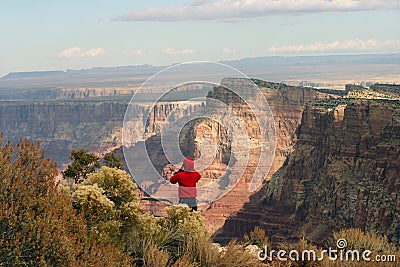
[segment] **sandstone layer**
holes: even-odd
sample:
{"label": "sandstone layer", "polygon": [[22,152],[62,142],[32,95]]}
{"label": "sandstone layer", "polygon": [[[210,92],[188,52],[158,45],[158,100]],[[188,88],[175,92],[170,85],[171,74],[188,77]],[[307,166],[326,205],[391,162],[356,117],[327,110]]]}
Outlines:
{"label": "sandstone layer", "polygon": [[[90,151],[101,152],[106,152],[121,145],[122,123],[129,99],[108,101],[102,100],[97,101],[93,100],[58,101],[6,101],[0,102],[0,129],[5,132],[7,138],[15,142],[22,138],[29,138],[33,140],[40,140],[47,156],[56,160],[61,165],[69,162],[68,157],[72,149],[84,148]],[[292,151],[297,139],[296,130],[300,124],[302,112],[306,103],[314,99],[335,97],[334,95],[323,93],[308,87],[299,87],[257,80],[252,80],[259,86],[273,113],[276,132],[276,145],[275,158],[272,164],[269,174],[262,174],[268,179],[281,167],[286,158]],[[215,88],[209,93],[208,98],[219,100],[226,104],[246,122],[246,128],[250,134],[252,154],[248,165],[243,176],[231,192],[222,198],[203,207],[203,213],[206,217],[211,231],[217,230],[228,217],[240,210],[245,202],[249,201],[249,185],[260,157],[259,150],[259,135],[257,121],[248,106],[230,91],[221,86]],[[164,122],[168,116],[178,105],[174,102],[166,102],[155,105],[151,111],[146,103],[134,105],[134,112],[143,118],[133,123],[129,134],[132,138],[132,145],[139,145],[144,142],[151,161],[159,173],[165,172],[165,176],[170,175],[175,169],[168,165],[168,161],[162,153],[160,134]],[[207,183],[222,176],[225,172],[230,157],[231,149],[228,134],[222,125],[215,121],[203,120],[198,120],[187,129],[180,139],[181,149],[184,154],[192,156],[196,158],[200,157],[200,145],[204,139],[212,140],[218,148],[215,159],[209,168],[202,171],[202,183]],[[60,95],[56,96],[68,99],[75,98],[105,97],[114,93],[109,90],[92,92],[88,89],[75,91],[71,90],[59,91]],[[187,116],[196,111],[195,107],[189,107],[177,114],[176,119]],[[240,86],[240,79],[225,79],[221,85],[229,85]],[[136,164],[141,165],[134,153],[130,160]],[[145,189],[156,190],[152,184],[144,184]],[[145,167],[142,175],[146,174]]]}
{"label": "sandstone layer", "polygon": [[[306,103],[314,99],[325,98],[336,98],[336,96],[319,92],[313,88],[305,87],[291,86],[258,80],[253,80],[258,86],[266,99],[274,117],[276,144],[275,157],[272,163],[269,173],[262,174],[267,181],[281,166],[286,158],[292,151],[297,139],[296,134],[296,130],[300,124],[302,112]],[[230,192],[220,199],[203,208],[203,213],[207,220],[208,226],[213,233],[220,228],[228,217],[238,212],[249,199],[250,194],[249,187],[250,182],[253,177],[260,155],[257,145],[254,145],[249,163],[241,179]],[[256,140],[260,138],[259,133],[255,132],[258,128],[257,121],[243,101],[238,100],[231,91],[224,89],[224,85],[238,82],[237,79],[227,79],[221,83],[222,87],[217,87],[207,96],[222,101],[233,108],[247,123],[247,127],[251,139]],[[210,129],[211,133],[221,132],[216,126]],[[220,173],[220,165],[217,166],[213,173]],[[197,131],[197,140],[201,138],[202,133]],[[200,128],[204,125],[200,123],[195,128]],[[225,155],[218,158],[227,158]],[[222,149],[220,151],[231,152]],[[215,140],[216,144],[220,140]],[[212,136],[219,136],[215,134]]]}
{"label": "sandstone layer", "polygon": [[222,230],[216,235],[215,239],[222,242],[235,237],[241,237],[256,226],[262,227],[274,242],[295,241],[303,236],[312,241],[321,244],[329,238],[333,232],[344,228],[357,227],[369,232],[373,231],[387,235],[391,242],[398,244],[400,237],[400,179],[398,175],[400,171],[400,102],[395,100],[340,99],[340,100],[315,102],[306,106],[302,116],[301,124],[298,130],[298,139],[293,152],[288,158],[284,165],[260,191],[251,197],[249,202],[236,214],[227,220]]}
{"label": "sandstone layer", "polygon": [[[213,232],[220,228],[228,217],[240,210],[245,202],[249,201],[250,192],[249,187],[259,160],[264,161],[260,157],[260,139],[259,126],[255,115],[246,103],[231,91],[223,86],[233,86],[240,91],[240,86],[249,82],[238,79],[226,79],[208,94],[205,109],[210,111],[214,99],[220,101],[229,107],[231,113],[225,115],[223,121],[229,121],[234,114],[243,119],[250,140],[250,158],[243,175],[232,191],[223,197],[200,208],[206,218],[209,229]],[[338,96],[319,92],[312,88],[288,86],[283,84],[254,80],[261,90],[272,111],[273,121],[276,131],[276,149],[270,172],[261,174],[262,178],[269,179],[274,172],[280,168],[288,155],[292,152],[296,139],[296,130],[300,124],[302,112],[306,103],[314,99],[325,98],[334,98]],[[215,157],[211,165],[201,171],[202,177],[199,186],[207,184],[224,176],[232,153],[231,146],[232,141],[229,136],[229,130],[219,122],[204,118],[195,120],[185,125],[181,132],[180,141],[180,148],[183,154],[197,159],[201,157],[201,145],[204,140],[211,141],[217,148]],[[129,151],[130,156],[126,160],[134,162],[143,168],[137,171],[137,176],[144,177],[144,181],[139,185],[149,193],[163,192],[167,194],[169,190],[176,193],[177,188],[170,188],[165,181],[148,181],[153,178],[145,178],[149,173],[146,163],[137,161],[142,157],[135,150],[134,146],[139,147],[145,145],[153,166],[166,178],[172,176],[179,166],[171,166],[162,151],[161,137],[160,137],[162,121],[166,119],[168,113],[172,111],[174,107],[170,106],[165,106],[158,119],[146,125],[153,134],[147,137],[143,144],[136,143]],[[163,205],[157,202],[152,202],[147,205],[148,210],[157,214],[161,214]],[[158,114],[161,110],[154,113]]]}
{"label": "sandstone layer", "polygon": [[[39,140],[47,156],[55,160],[61,168],[69,162],[68,158],[72,149],[84,148],[89,151],[101,154],[121,146],[123,120],[128,104],[128,100],[108,100],[96,101],[92,100],[84,101],[0,101],[0,131],[5,133],[5,138],[17,143],[22,138],[27,138],[35,142]],[[135,137],[134,142],[138,142],[159,133],[161,129],[161,125],[164,121],[170,110],[177,106],[177,102],[159,102],[149,112],[150,106],[144,103],[134,105],[138,116],[151,115],[141,120],[148,120],[145,126],[142,121],[133,126],[131,134]],[[193,108],[189,107],[183,110],[181,116],[193,112]]]}

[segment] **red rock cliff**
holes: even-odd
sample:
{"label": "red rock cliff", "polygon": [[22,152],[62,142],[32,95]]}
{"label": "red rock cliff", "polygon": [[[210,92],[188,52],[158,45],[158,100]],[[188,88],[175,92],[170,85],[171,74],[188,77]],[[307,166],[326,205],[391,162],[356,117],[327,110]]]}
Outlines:
{"label": "red rock cliff", "polygon": [[398,243],[400,239],[400,162],[400,102],[387,100],[338,100],[307,105],[303,113],[298,140],[294,150],[283,167],[277,172],[266,186],[252,197],[242,210],[227,220],[221,232],[215,238],[222,241],[235,237],[241,237],[256,226],[261,226],[274,241],[294,241],[303,236],[317,243],[323,243],[335,231],[343,228],[358,227],[366,231],[374,231],[387,235],[393,243]]}
{"label": "red rock cliff", "polygon": [[[304,106],[308,101],[319,98],[331,98],[335,96],[318,92],[312,88],[291,86],[258,80],[254,80],[261,90],[267,100],[272,112],[274,119],[276,134],[276,146],[275,157],[270,172],[266,174],[268,179],[281,167],[286,158],[292,151],[297,139],[296,134],[296,130],[300,123]],[[250,194],[248,187],[257,164],[251,162],[257,162],[261,152],[254,146],[250,157],[250,161],[242,178],[234,188],[226,195],[213,203],[203,211],[204,216],[211,231],[215,231],[222,226],[227,218],[240,210],[249,199]],[[247,128],[250,135],[255,141],[260,137],[256,130],[258,126],[253,114],[244,103],[235,97],[233,93],[221,87],[216,87],[208,96],[222,101],[233,108],[247,123]],[[218,129],[218,125],[208,123],[211,128],[211,132],[222,132]],[[216,164],[213,173],[221,172],[221,165]],[[202,139],[203,133],[197,130],[196,140]],[[208,129],[203,125],[208,122],[204,122],[197,125],[195,129],[203,128]],[[221,85],[235,82],[227,78]],[[220,149],[221,153],[231,151]],[[228,157],[220,156],[218,158],[225,159]],[[215,133],[213,136],[218,137]]]}

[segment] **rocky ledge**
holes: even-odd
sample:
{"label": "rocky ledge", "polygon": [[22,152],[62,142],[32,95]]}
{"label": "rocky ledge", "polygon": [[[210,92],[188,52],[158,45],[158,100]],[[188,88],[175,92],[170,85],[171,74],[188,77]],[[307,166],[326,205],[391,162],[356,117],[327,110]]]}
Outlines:
{"label": "rocky ledge", "polygon": [[400,100],[341,99],[330,101],[320,101],[308,104],[304,109],[300,126],[297,132],[298,139],[293,152],[287,159],[284,165],[261,190],[251,197],[249,202],[236,214],[228,219],[220,232],[216,234],[215,239],[220,242],[236,237],[241,237],[256,226],[262,227],[274,242],[294,241],[303,236],[316,243],[324,243],[336,231],[343,228],[358,227],[368,232],[372,231],[387,235],[392,243],[398,244],[400,240],[400,160]]}

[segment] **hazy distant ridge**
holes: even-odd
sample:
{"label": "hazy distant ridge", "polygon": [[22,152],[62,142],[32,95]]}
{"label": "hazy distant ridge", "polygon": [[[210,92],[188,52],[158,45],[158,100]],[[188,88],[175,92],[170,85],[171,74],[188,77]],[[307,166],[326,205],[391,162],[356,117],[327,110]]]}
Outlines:
{"label": "hazy distant ridge", "polygon": [[[339,79],[358,79],[372,77],[382,77],[387,75],[391,77],[400,77],[400,54],[368,54],[366,55],[340,55],[318,56],[302,56],[284,57],[280,56],[248,58],[237,60],[232,60],[220,61],[220,63],[234,67],[251,77],[278,82],[285,80],[296,79],[304,80],[318,78],[334,80]],[[132,88],[137,87],[149,77],[159,71],[165,68],[165,66],[139,65],[137,66],[103,67],[96,67],[87,69],[75,70],[70,69],[63,71],[44,71],[22,72],[11,72],[0,79],[0,89],[35,89],[66,88],[121,87]],[[209,75],[214,75],[210,71]]]}

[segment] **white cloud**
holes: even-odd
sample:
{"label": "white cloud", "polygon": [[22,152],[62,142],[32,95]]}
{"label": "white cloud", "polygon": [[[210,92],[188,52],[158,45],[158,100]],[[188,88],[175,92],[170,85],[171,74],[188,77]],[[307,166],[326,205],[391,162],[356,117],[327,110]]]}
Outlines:
{"label": "white cloud", "polygon": [[77,47],[73,47],[62,51],[59,53],[59,57],[63,57],[68,58],[75,57],[79,55],[81,51],[81,48]]}
{"label": "white cloud", "polygon": [[91,49],[85,52],[80,54],[79,56],[82,57],[96,57],[105,53],[105,50],[102,48],[95,48]]}
{"label": "white cloud", "polygon": [[141,56],[147,54],[147,51],[144,49],[138,49],[136,50],[128,50],[122,51],[122,54],[127,55]]}
{"label": "white cloud", "polygon": [[390,40],[380,41],[375,39],[363,40],[355,39],[351,39],[353,40],[335,41],[328,43],[320,42],[316,42],[312,44],[301,44],[281,46],[279,47],[274,46],[265,50],[268,52],[306,52],[329,51],[357,50],[378,50],[382,49],[389,50],[395,50],[400,51],[400,40]]}
{"label": "white cloud", "polygon": [[400,0],[311,0],[217,0],[213,1],[201,0],[197,0],[188,5],[181,7],[173,7],[173,6],[158,8],[137,9],[127,14],[116,18],[116,20],[127,21],[171,21],[194,20],[219,20],[229,22],[247,18],[251,18],[267,16],[272,14],[291,13],[307,13],[330,12],[347,12],[367,10],[386,9],[400,9]]}
{"label": "white cloud", "polygon": [[185,49],[181,50],[176,50],[172,48],[167,48],[162,51],[166,54],[173,55],[181,55],[192,54],[196,51],[194,50]]}
{"label": "white cloud", "polygon": [[73,47],[62,51],[59,53],[59,57],[69,58],[84,57],[96,57],[100,55],[105,53],[105,50],[102,48],[94,48],[86,51],[82,51],[82,49],[78,47]]}
{"label": "white cloud", "polygon": [[239,52],[238,51],[238,50],[233,48],[223,48],[223,53],[230,54]]}

